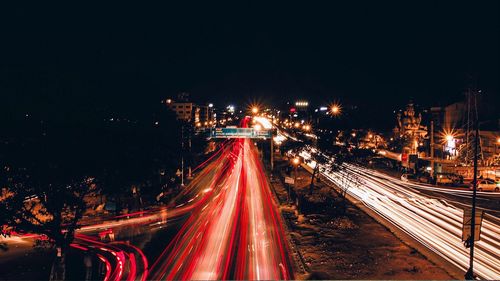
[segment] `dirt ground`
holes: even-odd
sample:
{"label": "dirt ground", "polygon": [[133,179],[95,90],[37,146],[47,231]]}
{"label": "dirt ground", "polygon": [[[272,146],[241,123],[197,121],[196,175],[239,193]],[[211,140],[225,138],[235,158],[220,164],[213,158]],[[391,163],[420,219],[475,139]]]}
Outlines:
{"label": "dirt ground", "polygon": [[[296,278],[311,279],[387,279],[397,280],[412,279],[437,279],[446,280],[455,279],[443,269],[437,266],[417,251],[404,243],[389,230],[350,203],[344,208],[339,209],[339,198],[332,188],[322,183],[317,183],[312,196],[307,196],[311,175],[300,168],[298,174],[298,186],[295,191],[299,196],[299,212],[296,206],[287,203],[288,199],[287,187],[283,182],[284,172],[275,175],[272,184],[279,199],[281,212],[286,221],[290,234],[296,250],[296,263],[305,265],[307,273],[303,274],[298,273]],[[287,162],[278,162],[276,171],[284,171]]]}

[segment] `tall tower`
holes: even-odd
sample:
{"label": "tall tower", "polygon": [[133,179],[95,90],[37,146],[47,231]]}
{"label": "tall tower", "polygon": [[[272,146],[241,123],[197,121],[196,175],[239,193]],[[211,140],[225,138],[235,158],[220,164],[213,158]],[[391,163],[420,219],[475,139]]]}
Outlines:
{"label": "tall tower", "polygon": [[[474,154],[475,136],[476,132],[475,130],[475,126],[479,126],[479,116],[477,104],[477,100],[479,95],[481,91],[472,90],[470,87],[466,93],[467,111],[463,125],[464,137],[464,141],[459,149],[459,160],[462,165],[468,166],[472,166],[474,159]],[[482,151],[481,146],[481,139],[479,134],[477,139],[479,140],[478,147],[478,157],[479,163],[484,164],[484,160]]]}

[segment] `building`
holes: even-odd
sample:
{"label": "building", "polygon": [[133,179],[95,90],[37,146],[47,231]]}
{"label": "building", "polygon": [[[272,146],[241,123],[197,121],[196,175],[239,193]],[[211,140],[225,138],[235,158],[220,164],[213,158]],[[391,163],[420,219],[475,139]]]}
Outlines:
{"label": "building", "polygon": [[213,106],[214,105],[211,104],[207,105],[196,105],[195,108],[194,122],[197,127],[209,127],[213,125],[215,121],[215,117],[213,111]]}
{"label": "building", "polygon": [[181,120],[186,122],[190,122],[192,121],[194,116],[194,111],[192,110],[196,107],[195,106],[192,102],[175,102],[169,99],[166,102],[166,104],[171,110],[175,112],[177,120]]}
{"label": "building", "polygon": [[[460,162],[461,151],[466,149],[467,119],[467,104],[464,102],[458,102],[442,107],[433,107],[430,109],[434,141],[434,156],[439,159],[454,161],[456,165],[464,164]],[[500,133],[495,125],[489,125],[489,123],[495,123],[496,120],[479,119],[481,128],[479,134],[480,142],[480,155],[479,163],[486,166],[499,165],[500,151]],[[481,109],[485,106],[479,107],[479,112],[482,113]]]}
{"label": "building", "polygon": [[397,125],[393,130],[395,137],[400,139],[402,147],[402,154],[423,154],[420,156],[425,156],[425,152],[421,150],[425,142],[428,137],[427,127],[421,124],[422,122],[422,115],[420,112],[417,116],[414,106],[412,102],[407,105],[405,110],[397,114]]}
{"label": "building", "polygon": [[204,105],[198,105],[190,101],[189,94],[184,92],[179,94],[176,101],[170,98],[162,101],[167,107],[175,113],[177,120],[179,120],[190,123],[199,128],[204,127],[210,127],[216,124],[216,115],[212,103]]}

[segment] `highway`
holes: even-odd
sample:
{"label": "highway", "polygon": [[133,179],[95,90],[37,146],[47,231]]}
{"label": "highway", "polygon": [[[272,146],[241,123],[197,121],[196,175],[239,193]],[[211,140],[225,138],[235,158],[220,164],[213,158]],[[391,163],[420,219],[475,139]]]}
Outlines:
{"label": "highway", "polygon": [[177,210],[189,210],[189,217],[177,235],[151,267],[150,279],[161,280],[183,279],[198,280],[231,279],[272,280],[281,279],[293,279],[288,247],[278,211],[259,159],[258,152],[250,140],[238,139],[230,142],[219,156],[200,173],[211,175],[200,177],[183,192],[178,200],[185,202],[176,206]]}
{"label": "highway", "polygon": [[[343,189],[347,189],[347,194],[360,201],[367,207],[433,252],[465,272],[469,264],[469,249],[465,248],[461,240],[463,213],[462,209],[443,199],[437,199],[421,192],[421,188],[429,188],[429,186],[413,183],[406,183],[370,169],[351,164],[344,163],[340,170],[323,170],[322,175],[336,185]],[[474,271],[481,279],[500,280],[500,220],[494,213],[485,215],[482,226],[480,241],[476,242]],[[315,165],[308,150],[303,150],[299,155],[308,160],[311,167]],[[446,193],[455,193],[462,196],[470,196],[468,191],[452,191],[445,189]],[[490,193],[483,196],[488,197],[495,196]]]}
{"label": "highway", "polygon": [[[111,218],[107,221],[90,222],[79,229],[70,247],[95,255],[104,266],[104,281],[133,280],[193,280],[238,279],[265,280],[290,279],[294,278],[287,241],[278,210],[255,146],[250,140],[237,139],[225,142],[221,149],[201,167],[197,175],[175,199],[174,203],[166,208],[159,208]],[[177,219],[184,221],[176,235],[169,241],[167,246],[156,260],[148,259],[138,247],[118,240],[127,239],[127,229],[142,229],[146,231],[169,226],[169,222]],[[111,234],[116,235],[116,242],[110,242],[102,237]]]}

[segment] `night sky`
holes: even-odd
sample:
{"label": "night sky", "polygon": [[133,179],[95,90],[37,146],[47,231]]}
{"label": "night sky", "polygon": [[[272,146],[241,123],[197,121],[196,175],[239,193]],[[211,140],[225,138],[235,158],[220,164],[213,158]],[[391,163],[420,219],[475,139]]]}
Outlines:
{"label": "night sky", "polygon": [[[382,122],[411,98],[423,106],[444,104],[462,99],[462,93],[471,81],[494,101],[499,101],[499,33],[499,1],[439,1],[396,1],[392,2],[372,1],[347,3],[308,3],[311,1],[251,4],[239,1],[218,4],[207,1],[200,3],[150,5],[141,3],[129,4],[118,2],[112,5],[93,3],[45,5],[1,8],[0,81],[2,112],[14,116],[27,114],[42,115],[74,114],[82,117],[97,111],[140,117],[162,98],[175,95],[180,91],[189,91],[195,101],[209,101],[222,105],[230,102],[247,103],[253,100],[278,103],[287,99],[304,98],[319,104],[334,101],[361,106],[366,117],[378,116],[370,122]],[[393,124],[393,119],[384,122]]]}

